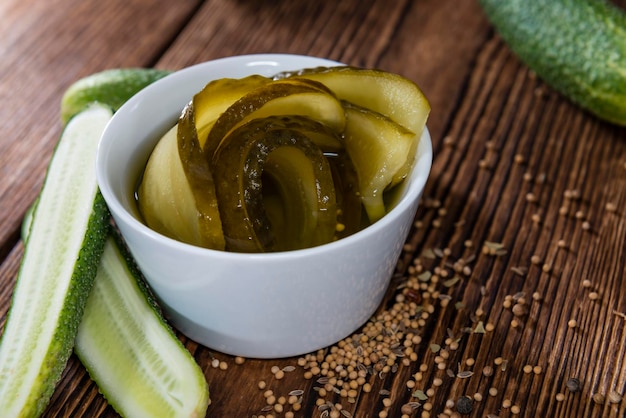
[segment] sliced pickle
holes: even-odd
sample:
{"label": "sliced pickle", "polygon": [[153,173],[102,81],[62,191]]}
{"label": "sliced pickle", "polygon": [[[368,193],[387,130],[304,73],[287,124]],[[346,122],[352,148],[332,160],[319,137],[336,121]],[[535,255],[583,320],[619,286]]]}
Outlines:
{"label": "sliced pickle", "polygon": [[310,247],[332,241],[336,227],[336,199],[331,168],[321,149],[314,144],[302,130],[287,128],[280,118],[268,118],[254,120],[239,127],[228,136],[218,150],[212,161],[227,250],[242,252],[278,251]]}
{"label": "sliced pickle", "polygon": [[211,81],[199,92],[193,97],[196,117],[196,128],[198,132],[198,139],[201,147],[204,147],[208,133],[212,126],[221,114],[236,101],[256,88],[273,81],[269,78],[258,75],[252,75],[240,79],[224,78]]}
{"label": "sliced pickle", "polygon": [[383,71],[370,69],[363,69],[347,66],[326,68],[322,67],[302,70],[298,72],[279,74],[276,78],[288,77],[309,79],[322,83],[335,93],[339,99],[347,101],[382,114],[415,133],[417,138],[421,137],[430,109],[430,104],[416,84],[400,75]]}
{"label": "sliced pickle", "polygon": [[369,219],[372,223],[381,218],[386,212],[383,196],[384,191],[396,184],[406,175],[414,159],[418,139],[414,133],[381,114],[350,104],[345,104],[347,122],[344,137],[345,145],[358,175],[361,198]]}
{"label": "sliced pickle", "polygon": [[230,106],[217,120],[209,132],[207,141],[203,147],[209,158],[213,155],[219,146],[223,138],[238,127],[254,119],[280,115],[301,115],[329,126],[338,132],[342,132],[345,126],[345,114],[341,102],[325,87],[319,83],[303,82],[296,80],[279,80],[262,86],[249,93]]}
{"label": "sliced pickle", "polygon": [[192,191],[186,178],[179,156],[177,144],[177,126],[173,126],[161,139],[151,154],[137,192],[137,198],[139,210],[146,224],[152,229],[164,235],[182,242],[200,246],[207,246],[197,218],[196,204]]}
{"label": "sliced pickle", "polygon": [[204,247],[215,249],[225,249],[225,243],[212,172],[201,148],[198,140],[195,117],[195,99],[184,108],[178,123],[177,141],[179,157],[196,204],[197,214],[197,221],[203,240]]}

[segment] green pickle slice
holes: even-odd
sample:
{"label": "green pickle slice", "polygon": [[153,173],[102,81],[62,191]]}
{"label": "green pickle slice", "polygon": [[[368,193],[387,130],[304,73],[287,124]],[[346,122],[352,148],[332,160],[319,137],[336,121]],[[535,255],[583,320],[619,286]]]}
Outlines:
{"label": "green pickle slice", "polygon": [[[292,119],[289,124],[277,116],[254,120],[238,128],[225,138],[212,160],[227,250],[242,252],[259,252],[306,248],[332,241],[335,234],[337,219],[335,188],[329,163],[322,151],[306,134],[311,131],[324,132],[323,126],[298,128]],[[303,126],[317,123],[303,119],[300,122]]]}

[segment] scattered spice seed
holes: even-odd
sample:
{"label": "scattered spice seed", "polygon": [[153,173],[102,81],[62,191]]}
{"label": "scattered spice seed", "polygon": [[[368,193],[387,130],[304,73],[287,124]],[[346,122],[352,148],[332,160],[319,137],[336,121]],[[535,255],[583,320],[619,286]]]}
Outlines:
{"label": "scattered spice seed", "polygon": [[604,404],[605,400],[605,396],[603,394],[599,393],[595,393],[592,397],[593,401],[597,404],[601,405]]}
{"label": "scattered spice seed", "polygon": [[566,382],[566,386],[569,391],[575,393],[575,392],[579,392],[581,389],[581,384],[579,379],[575,378],[569,378]]}
{"label": "scattered spice seed", "polygon": [[513,415],[517,415],[521,412],[521,408],[517,405],[513,405],[510,410]]}
{"label": "scattered spice seed", "polygon": [[591,225],[589,221],[584,221],[582,224],[582,229],[586,231],[591,229]]}
{"label": "scattered spice seed", "polygon": [[504,399],[502,403],[502,407],[506,409],[510,408],[512,404],[511,400],[507,399]]}
{"label": "scattered spice seed", "polygon": [[471,377],[474,373],[471,371],[459,371],[456,376],[462,379],[463,379]]}
{"label": "scattered spice seed", "polygon": [[557,392],[556,397],[557,402],[561,402],[565,399],[565,395],[562,393],[558,393]]}
{"label": "scattered spice seed", "polygon": [[532,264],[533,264],[537,265],[541,263],[541,257],[538,255],[533,255],[530,260]]}
{"label": "scattered spice seed", "polygon": [[584,281],[583,279],[582,286],[585,288],[590,288],[592,284],[590,280],[586,279]]}
{"label": "scattered spice seed", "polygon": [[616,404],[620,403],[622,400],[622,395],[618,392],[614,390],[613,390],[609,392],[607,399],[609,403]]}
{"label": "scattered spice seed", "polygon": [[457,412],[463,415],[467,415],[471,414],[473,408],[473,404],[472,400],[468,397],[466,396],[462,396],[457,400],[456,404],[456,408]]}
{"label": "scattered spice seed", "polygon": [[574,319],[570,319],[567,324],[569,328],[575,328],[577,325],[577,321]]}
{"label": "scattered spice seed", "polygon": [[616,204],[611,202],[607,202],[605,206],[605,209],[609,212],[616,212],[617,210],[617,206]]}
{"label": "scattered spice seed", "polygon": [[497,396],[498,392],[498,389],[494,387],[491,387],[488,392],[490,396],[494,397]]}
{"label": "scattered spice seed", "polygon": [[536,375],[538,375],[542,373],[542,367],[538,365],[537,365],[533,367],[533,373]]}
{"label": "scattered spice seed", "polygon": [[599,298],[599,294],[596,292],[590,292],[588,296],[590,300],[597,300]]}
{"label": "scattered spice seed", "polygon": [[482,372],[484,376],[488,377],[492,375],[493,375],[493,368],[490,366],[486,366],[484,367]]}

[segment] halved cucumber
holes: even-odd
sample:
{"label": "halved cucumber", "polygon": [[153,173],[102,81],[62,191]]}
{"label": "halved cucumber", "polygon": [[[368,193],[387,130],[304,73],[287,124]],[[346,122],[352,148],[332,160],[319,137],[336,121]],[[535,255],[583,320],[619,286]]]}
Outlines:
{"label": "halved cucumber", "polygon": [[76,339],[75,352],[107,400],[119,414],[125,417],[193,417],[204,418],[210,401],[207,382],[201,369],[164,320],[150,294],[137,267],[121,242],[112,237],[107,240],[93,288],[88,299]]}
{"label": "halved cucumber", "polygon": [[0,417],[37,416],[43,412],[58,380],[72,351],[74,340],[88,294],[91,289],[110,224],[108,210],[96,184],[95,165],[96,150],[101,133],[112,115],[111,109],[100,106],[93,106],[71,119],[63,132],[52,159],[35,211],[18,276],[8,317],[0,345]]}

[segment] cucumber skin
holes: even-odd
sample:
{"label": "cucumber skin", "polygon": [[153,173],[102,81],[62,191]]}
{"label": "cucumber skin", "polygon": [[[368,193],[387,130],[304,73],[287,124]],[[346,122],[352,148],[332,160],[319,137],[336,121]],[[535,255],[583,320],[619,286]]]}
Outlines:
{"label": "cucumber skin", "polygon": [[[75,268],[72,275],[70,287],[66,296],[63,309],[49,349],[48,363],[45,380],[41,383],[43,390],[39,393],[32,391],[32,397],[34,408],[31,412],[25,410],[23,416],[39,416],[44,412],[59,380],[73,351],[75,337],[82,317],[89,293],[93,285],[101,256],[103,252],[106,239],[110,232],[110,214],[107,206],[100,192],[98,190],[84,240],[79,253]],[[36,210],[32,216],[36,216]]]}
{"label": "cucumber skin", "polygon": [[[40,378],[37,383],[37,387],[33,387],[23,409],[18,416],[23,417],[38,417],[44,412],[57,384],[61,377],[67,362],[73,351],[74,341],[89,293],[93,285],[102,252],[108,235],[110,231],[110,213],[102,195],[98,190],[95,198],[92,213],[88,222],[88,227],[76,263],[60,317],[46,356],[46,363],[40,372]],[[31,220],[36,216],[38,201],[30,212]],[[11,309],[6,316],[6,324],[11,320]],[[28,241],[25,241],[24,256],[28,250]],[[2,337],[0,345],[5,341]]]}
{"label": "cucumber skin", "polygon": [[605,0],[478,0],[485,13],[501,37],[521,60],[549,85],[572,101],[602,119],[618,125],[626,125],[626,15],[622,10]]}
{"label": "cucumber skin", "polygon": [[68,87],[61,100],[61,121],[65,124],[72,117],[94,102],[100,103],[110,107],[115,111],[120,107],[131,97],[145,87],[161,78],[169,75],[172,71],[150,68],[114,68],[95,73],[78,80]]}

